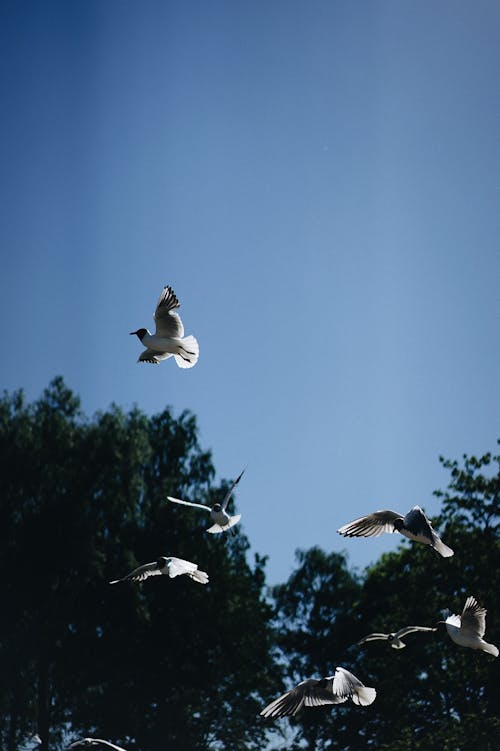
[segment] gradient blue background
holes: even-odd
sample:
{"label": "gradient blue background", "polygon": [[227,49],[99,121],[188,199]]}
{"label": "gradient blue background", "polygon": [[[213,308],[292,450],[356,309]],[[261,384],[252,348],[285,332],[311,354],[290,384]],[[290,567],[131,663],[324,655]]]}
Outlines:
{"label": "gradient blue background", "polygon": [[[33,400],[56,374],[62,374],[89,414],[115,403],[155,413],[172,404],[177,414],[187,407],[198,416],[202,446],[212,449],[219,477],[234,477],[247,464],[236,501],[254,550],[269,555],[269,582],[283,581],[292,570],[295,548],[348,549],[351,563],[361,567],[398,543],[399,536],[347,541],[335,534],[338,526],[358,515],[383,507],[404,511],[417,502],[431,514],[439,510],[431,492],[449,481],[437,458],[494,450],[499,433],[500,193],[500,6],[496,0],[474,2],[381,0],[377,2],[268,0],[195,2],[126,1],[18,2],[1,4],[1,316],[3,337],[0,386],[9,390],[23,387]],[[200,339],[200,361],[192,371],[180,371],[172,360],[157,367],[136,364],[141,344],[127,333],[151,322],[162,285],[171,284],[179,297],[185,329]]]}

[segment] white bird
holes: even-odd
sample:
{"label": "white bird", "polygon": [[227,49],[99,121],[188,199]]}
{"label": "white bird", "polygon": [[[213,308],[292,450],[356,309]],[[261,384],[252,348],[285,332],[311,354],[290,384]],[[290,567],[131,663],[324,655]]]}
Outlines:
{"label": "white bird", "polygon": [[366,706],[375,701],[376,689],[364,686],[352,673],[341,667],[337,667],[334,675],[319,679],[306,679],[265,707],[260,714],[265,717],[277,718],[294,715],[304,707],[312,707],[343,703],[350,698],[355,705]]}
{"label": "white bird", "polygon": [[383,633],[373,633],[366,636],[356,643],[357,645],[361,645],[367,642],[378,640],[386,640],[393,649],[401,649],[406,647],[406,645],[402,640],[403,637],[415,632],[434,632],[438,629],[434,627],[411,626],[407,626],[394,633],[385,634]]}
{"label": "white bird", "polygon": [[227,506],[234,490],[243,475],[245,470],[243,470],[232,485],[221,503],[215,503],[212,507],[199,503],[195,503],[168,496],[167,497],[169,501],[180,504],[204,510],[209,512],[211,519],[214,524],[206,530],[212,534],[225,532],[238,523],[241,518],[241,514],[230,516],[227,512]]}
{"label": "white bird", "polygon": [[126,751],[123,748],[108,741],[100,739],[94,738],[83,738],[72,743],[67,747],[68,751],[72,749],[84,748],[94,746],[105,746],[115,750],[116,751]]}
{"label": "white bird", "polygon": [[419,506],[415,506],[404,516],[390,510],[380,510],[347,523],[338,529],[338,533],[347,537],[365,537],[378,536],[386,532],[391,533],[398,532],[409,539],[429,545],[443,557],[451,557],[455,552],[444,544],[433,528],[429,520]]}
{"label": "white bird", "polygon": [[198,565],[189,561],[174,557],[169,557],[159,556],[155,562],[144,564],[138,567],[122,578],[108,582],[111,584],[115,584],[119,582],[126,581],[138,582],[143,581],[151,576],[162,575],[167,575],[172,578],[182,575],[186,575],[193,580],[202,584],[207,584],[209,580],[208,574],[198,569]]}
{"label": "white bird", "polygon": [[489,653],[496,657],[498,656],[499,650],[496,646],[483,640],[486,628],[486,618],[487,610],[478,603],[474,596],[469,596],[466,600],[461,616],[456,614],[448,616],[445,621],[440,621],[437,623],[444,623],[447,631],[450,637],[456,644]]}
{"label": "white bird", "polygon": [[136,334],[146,349],[138,358],[138,362],[145,362],[157,364],[162,360],[169,358],[173,355],[178,366],[182,368],[192,368],[196,363],[199,356],[199,346],[195,336],[184,337],[184,328],[180,316],[174,311],[181,306],[171,286],[165,286],[159,298],[154,316],[156,326],[155,335],[145,328],[141,328],[136,331],[130,332],[131,336]]}

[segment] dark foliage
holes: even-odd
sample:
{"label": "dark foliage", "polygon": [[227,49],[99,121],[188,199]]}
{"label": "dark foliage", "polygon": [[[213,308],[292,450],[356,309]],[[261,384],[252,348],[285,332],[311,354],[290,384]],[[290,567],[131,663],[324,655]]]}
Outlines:
{"label": "dark foliage", "polygon": [[[395,751],[494,751],[500,747],[499,659],[455,645],[442,627],[435,633],[409,635],[406,648],[397,651],[381,640],[356,647],[355,642],[372,631],[387,633],[407,625],[435,626],[445,608],[460,614],[467,596],[472,593],[488,608],[486,640],[500,645],[500,542],[498,529],[500,492],[499,458],[487,454],[479,459],[465,456],[463,464],[441,460],[451,471],[451,482],[446,492],[437,493],[443,500],[443,514],[435,523],[456,554],[445,560],[424,545],[403,542],[398,552],[385,555],[359,579],[351,575],[341,554],[328,555],[317,549],[298,553],[298,568],[286,584],[275,588],[280,638],[290,684],[305,678],[332,674],[338,664],[353,671],[365,684],[377,688],[377,699],[370,707],[360,708],[348,704],[332,708],[306,709],[289,723],[295,731],[292,739],[287,740],[286,749],[339,749],[353,751],[360,748]],[[288,731],[287,719],[274,724]]]}
{"label": "dark foliage", "polygon": [[[213,537],[204,533],[208,519],[199,513],[181,510],[165,502],[166,494],[185,495],[205,502],[224,493],[228,486],[211,487],[214,472],[210,455],[199,448],[195,418],[187,412],[175,418],[169,409],[149,419],[136,408],[127,414],[115,406],[89,420],[82,415],[78,400],[57,377],[38,402],[26,405],[21,392],[0,399],[0,562],[3,578],[0,630],[0,746],[15,751],[35,730],[43,738],[43,750],[62,748],[73,735],[96,735],[135,749],[191,751],[198,749],[260,749],[266,729],[254,721],[262,704],[279,686],[272,651],[269,604],[264,597],[264,560],[257,558],[252,568],[246,561],[248,542],[238,527],[234,534]],[[160,555],[173,555],[197,562],[211,577],[206,588],[185,578],[152,578],[139,585],[126,583],[111,587],[107,582]]]}

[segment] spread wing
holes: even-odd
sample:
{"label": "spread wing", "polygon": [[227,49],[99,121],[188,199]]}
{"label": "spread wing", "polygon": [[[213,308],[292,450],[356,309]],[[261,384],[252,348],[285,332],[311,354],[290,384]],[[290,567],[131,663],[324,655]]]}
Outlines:
{"label": "spread wing", "polygon": [[416,632],[432,632],[438,629],[432,627],[412,626],[408,626],[403,628],[402,628],[395,634],[395,638],[400,639],[409,634]]}
{"label": "spread wing", "polygon": [[128,574],[120,579],[109,582],[112,584],[124,581],[129,581],[138,582],[143,581],[151,576],[161,575],[161,572],[156,562],[151,562],[138,567]]}
{"label": "spread wing", "polygon": [[486,628],[485,620],[487,611],[484,607],[480,606],[475,597],[469,596],[466,601],[461,617],[461,631],[469,633],[480,637],[481,638],[484,636]]}
{"label": "spread wing", "polygon": [[222,507],[224,511],[225,510],[227,506],[233,492],[236,486],[239,482],[245,471],[244,469],[233,483],[226,495],[222,503]]}
{"label": "spread wing", "polygon": [[419,506],[415,506],[406,514],[403,520],[403,526],[412,533],[417,536],[422,536],[430,540],[433,540],[433,531],[432,526],[422,510]]}
{"label": "spread wing", "polygon": [[372,633],[362,638],[359,642],[358,640],[357,645],[361,645],[367,642],[375,640],[386,640],[390,637],[389,636],[388,634],[380,633]]}
{"label": "spread wing", "polygon": [[113,749],[116,751],[125,751],[125,749],[107,741],[100,739],[88,738],[84,738],[71,743],[66,749],[76,749],[82,747],[100,747],[98,746],[107,747]]}
{"label": "spread wing", "polygon": [[197,570],[198,568],[197,564],[178,558],[174,557],[170,557],[168,560],[168,572],[170,579],[180,575],[185,574],[190,574]]}
{"label": "spread wing", "polygon": [[337,667],[333,681],[332,690],[336,696],[344,700],[351,698],[353,702],[358,705],[365,706],[371,704],[374,700],[376,696],[376,692],[374,688],[367,687],[354,675],[342,667]]}
{"label": "spread wing", "polygon": [[400,514],[389,510],[380,510],[373,513],[354,520],[342,526],[337,532],[348,537],[363,537],[378,536],[386,532],[392,533],[396,531],[394,527],[394,521],[403,518]]}
{"label": "spread wing", "polygon": [[340,703],[346,700],[334,696],[331,690],[331,678],[325,678],[321,679],[308,679],[302,682],[272,702],[263,709],[260,714],[265,717],[277,718],[294,715],[304,706],[317,706]]}
{"label": "spread wing", "polygon": [[184,328],[181,320],[175,309],[181,306],[173,290],[170,286],[165,286],[159,298],[154,316],[156,327],[156,335],[169,338],[176,337],[183,337],[184,333]]}
{"label": "spread wing", "polygon": [[189,502],[184,500],[178,499],[173,497],[167,496],[167,498],[169,501],[184,505],[201,509],[208,511],[211,511],[211,507],[205,505],[200,503]]}

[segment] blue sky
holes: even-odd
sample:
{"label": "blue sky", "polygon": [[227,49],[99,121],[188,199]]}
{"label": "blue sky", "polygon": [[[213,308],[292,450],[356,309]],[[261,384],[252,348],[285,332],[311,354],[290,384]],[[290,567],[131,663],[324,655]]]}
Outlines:
{"label": "blue sky", "polygon": [[[283,581],[293,569],[295,548],[347,549],[351,564],[361,568],[397,544],[396,537],[346,541],[335,533],[340,524],[379,507],[405,511],[417,502],[432,514],[439,508],[431,493],[449,481],[437,458],[494,450],[499,435],[500,193],[500,8],[499,3],[317,1],[193,2],[19,2],[0,5],[2,118],[0,122],[3,357],[0,366],[0,386],[10,391],[22,387],[33,400],[56,374],[62,374],[89,414],[114,402],[154,413],[171,404],[177,413],[188,407],[198,416],[202,446],[212,449],[218,477],[234,477],[247,465],[236,502],[253,549],[269,556],[268,581]],[[183,372],[171,360],[158,367],[136,364],[141,345],[128,332],[152,324],[153,307],[164,284],[171,284],[180,299],[184,325],[201,343],[198,366]]]}

